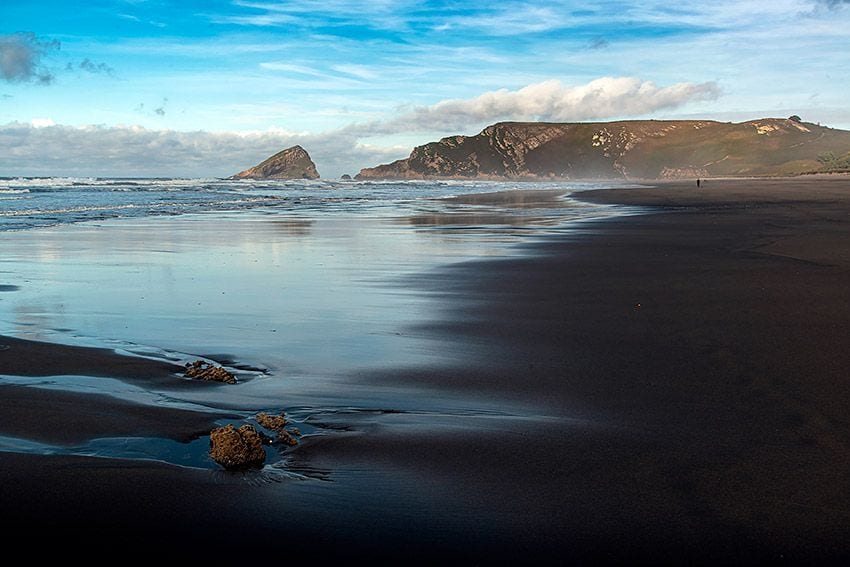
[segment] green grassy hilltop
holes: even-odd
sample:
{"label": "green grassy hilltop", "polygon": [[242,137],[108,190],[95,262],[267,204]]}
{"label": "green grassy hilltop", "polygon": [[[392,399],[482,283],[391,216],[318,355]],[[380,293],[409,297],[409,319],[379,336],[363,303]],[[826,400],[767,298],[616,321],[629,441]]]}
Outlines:
{"label": "green grassy hilltop", "polygon": [[489,126],[476,136],[453,136],[415,148],[408,158],[361,171],[357,178],[478,178],[483,179],[624,178],[640,179],[727,176],[784,176],[810,173],[850,171],[850,132],[805,122],[794,116],[787,119],[768,118],[739,123],[725,123],[713,121],[650,120],[585,123],[504,122]]}

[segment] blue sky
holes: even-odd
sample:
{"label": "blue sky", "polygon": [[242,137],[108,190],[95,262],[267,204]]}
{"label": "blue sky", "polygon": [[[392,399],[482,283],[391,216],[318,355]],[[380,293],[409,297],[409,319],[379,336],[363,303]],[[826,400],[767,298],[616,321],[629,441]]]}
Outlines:
{"label": "blue sky", "polygon": [[288,145],[299,143],[310,152],[325,178],[406,156],[413,146],[451,134],[472,134],[498,120],[584,121],[629,118],[709,118],[734,121],[794,114],[835,127],[850,128],[850,2],[846,0],[800,0],[691,2],[627,1],[599,2],[466,2],[418,0],[322,1],[222,0],[215,1],[95,0],[86,2],[2,0],[0,7],[0,175],[150,175],[223,176],[253,164]]}

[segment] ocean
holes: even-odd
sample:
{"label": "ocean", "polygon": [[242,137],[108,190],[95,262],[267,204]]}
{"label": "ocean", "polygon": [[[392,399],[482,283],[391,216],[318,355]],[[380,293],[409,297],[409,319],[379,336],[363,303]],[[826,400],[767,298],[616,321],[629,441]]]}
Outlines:
{"label": "ocean", "polygon": [[[611,186],[605,183],[534,183],[439,181],[334,181],[318,180],[266,181],[211,179],[182,179],[62,178],[0,178],[0,231],[22,230],[88,221],[229,211],[262,210],[285,213],[397,215],[434,210],[442,199],[458,195],[477,194],[516,189],[567,189],[571,191]],[[570,210],[569,219],[598,215],[600,207],[576,207],[574,202],[565,201]],[[512,216],[528,214],[519,208],[508,208]]]}

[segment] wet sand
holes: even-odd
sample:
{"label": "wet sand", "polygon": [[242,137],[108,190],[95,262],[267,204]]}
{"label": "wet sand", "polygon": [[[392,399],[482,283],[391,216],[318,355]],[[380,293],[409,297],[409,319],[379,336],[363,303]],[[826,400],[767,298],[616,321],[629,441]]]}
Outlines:
{"label": "wet sand", "polygon": [[0,416],[0,435],[62,445],[68,445],[96,438],[129,436],[138,437],[160,437],[186,442],[207,434],[215,425],[215,421],[224,417],[236,417],[222,412],[217,414],[137,404],[115,399],[107,395],[75,393],[27,386],[1,385],[0,397],[3,401],[3,410]]}
{"label": "wet sand", "polygon": [[[647,214],[582,223],[567,233],[533,240],[519,257],[456,264],[407,279],[407,287],[439,298],[443,307],[436,320],[404,331],[437,340],[444,350],[444,364],[357,371],[350,379],[363,387],[416,386],[452,399],[464,396],[517,403],[537,411],[457,416],[449,429],[425,413],[347,414],[326,418],[340,433],[309,437],[288,457],[287,468],[307,479],[278,478],[266,473],[233,475],[150,462],[49,455],[0,454],[0,506],[8,539],[26,544],[49,531],[53,542],[67,544],[100,535],[103,546],[154,554],[162,550],[188,557],[446,559],[458,562],[562,561],[835,561],[850,557],[850,495],[850,404],[850,303],[847,292],[850,281],[850,181],[844,180],[707,181],[699,190],[689,184],[582,193],[583,200],[651,207]],[[0,373],[13,374],[27,350],[22,347],[11,364],[8,350],[0,352]],[[91,351],[96,366],[116,363],[109,353]],[[184,415],[180,427],[191,427],[196,416]],[[17,370],[39,365],[35,355]],[[82,413],[80,419],[98,419],[95,411]]]}
{"label": "wet sand", "polygon": [[112,377],[131,381],[141,381],[148,385],[166,386],[175,384],[174,375],[183,372],[184,368],[176,364],[138,357],[123,356],[107,349],[87,348],[0,336],[0,374],[25,376],[81,375],[99,377]]}

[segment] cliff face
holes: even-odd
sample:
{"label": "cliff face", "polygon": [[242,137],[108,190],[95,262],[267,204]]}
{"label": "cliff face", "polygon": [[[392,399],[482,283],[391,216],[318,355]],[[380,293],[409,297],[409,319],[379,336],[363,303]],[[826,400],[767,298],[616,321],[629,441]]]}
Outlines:
{"label": "cliff face", "polygon": [[793,119],[765,119],[735,124],[709,121],[627,121],[601,123],[499,123],[486,128],[477,136],[453,136],[415,148],[408,158],[388,164],[361,170],[358,179],[382,178],[389,179],[446,178],[508,179],[678,178],[741,175],[786,175],[831,170],[845,166],[850,168],[850,132],[831,129]]}
{"label": "cliff face", "polygon": [[306,151],[301,146],[297,145],[286,149],[270,157],[259,164],[234,175],[231,179],[245,178],[250,179],[318,179],[319,175],[315,165]]}

